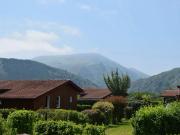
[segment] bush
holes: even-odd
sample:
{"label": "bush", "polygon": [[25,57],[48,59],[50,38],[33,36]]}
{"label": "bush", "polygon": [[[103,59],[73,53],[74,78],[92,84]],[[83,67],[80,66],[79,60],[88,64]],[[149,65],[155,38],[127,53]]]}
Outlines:
{"label": "bush", "polygon": [[180,129],[178,125],[180,125],[180,103],[174,103],[170,104],[166,107],[162,106],[150,107],[145,107],[136,112],[136,114],[132,119],[132,125],[134,129],[134,134],[137,135],[169,135],[178,134],[180,133]]}
{"label": "bush", "polygon": [[37,111],[37,112],[39,116],[42,120],[52,120],[55,116],[55,110],[53,109],[40,109],[38,110]]}
{"label": "bush", "polygon": [[0,135],[4,135],[5,131],[6,132],[4,123],[5,121],[0,114]]}
{"label": "bush", "polygon": [[112,123],[112,116],[114,109],[114,107],[112,103],[103,101],[102,101],[95,103],[92,108],[93,109],[98,109],[105,114],[106,118],[106,122],[104,123],[108,124]]}
{"label": "bush", "polygon": [[85,134],[88,135],[105,135],[105,127],[103,126],[96,126],[88,124],[87,124],[85,128]]}
{"label": "bush", "polygon": [[84,114],[83,113],[71,110],[57,109],[52,110],[48,109],[41,109],[37,111],[40,116],[41,116],[42,120],[55,120],[70,121],[74,122],[78,124],[83,124],[87,122],[88,122],[88,117]]}
{"label": "bush", "polygon": [[17,133],[27,133],[31,134],[33,130],[31,129],[33,129],[33,125],[34,123],[37,119],[37,114],[35,112],[31,111],[23,110],[18,110],[20,111],[16,111],[12,113],[8,116],[8,120],[7,118],[8,123],[12,129],[16,129],[17,131]]}
{"label": "bush", "polygon": [[108,98],[103,101],[107,101],[112,103],[114,107],[113,116],[113,123],[121,122],[121,120],[124,116],[125,112],[124,113],[125,109],[126,105],[127,107],[127,99],[125,97],[119,96],[112,96]]}
{"label": "bush", "polygon": [[0,109],[0,113],[2,116],[2,118],[7,119],[7,118],[9,115],[10,114],[16,110],[14,109]]}
{"label": "bush", "polygon": [[68,120],[71,121],[72,121],[78,124],[84,124],[89,121],[88,116],[85,114],[81,112],[73,111],[69,111],[69,115]]}
{"label": "bush", "polygon": [[71,122],[57,121],[40,121],[36,123],[34,127],[34,134],[37,135],[81,135],[83,131],[82,126],[76,124]]}
{"label": "bush", "polygon": [[69,111],[68,110],[60,109],[56,109],[54,113],[54,115],[53,120],[57,120],[68,121],[69,119]]}
{"label": "bush", "polygon": [[92,105],[84,105],[78,104],[77,106],[77,110],[81,112],[82,111],[89,109],[91,109]]}
{"label": "bush", "polygon": [[88,109],[90,110],[85,110],[81,113],[83,113],[88,116],[89,120],[89,123],[94,124],[99,124],[97,125],[102,124],[106,124],[106,120],[107,122],[105,114],[99,110],[97,109]]}

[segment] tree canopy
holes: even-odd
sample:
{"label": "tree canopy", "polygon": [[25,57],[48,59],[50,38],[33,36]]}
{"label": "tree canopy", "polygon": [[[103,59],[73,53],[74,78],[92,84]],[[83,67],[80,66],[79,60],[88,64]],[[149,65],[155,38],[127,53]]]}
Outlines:
{"label": "tree canopy", "polygon": [[122,75],[124,74],[120,75],[117,69],[116,71],[112,71],[110,75],[108,75],[104,76],[104,80],[107,86],[111,91],[113,95],[118,96],[127,96],[128,87],[129,89],[130,87],[131,81],[129,76],[127,75]]}

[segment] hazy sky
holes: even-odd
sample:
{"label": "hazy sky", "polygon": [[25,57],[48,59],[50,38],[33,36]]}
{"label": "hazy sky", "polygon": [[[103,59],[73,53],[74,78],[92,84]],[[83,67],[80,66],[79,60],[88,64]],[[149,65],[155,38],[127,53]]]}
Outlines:
{"label": "hazy sky", "polygon": [[29,58],[35,57],[41,55],[64,54],[81,53],[93,52],[102,54],[118,62],[122,65],[135,68],[149,74],[154,74],[177,67],[180,67],[180,0],[0,0],[0,57]]}

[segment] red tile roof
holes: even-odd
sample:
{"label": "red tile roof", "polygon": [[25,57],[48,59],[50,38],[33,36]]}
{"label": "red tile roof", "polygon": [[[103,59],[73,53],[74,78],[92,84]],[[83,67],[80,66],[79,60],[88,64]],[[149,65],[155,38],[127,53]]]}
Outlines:
{"label": "red tile roof", "polygon": [[160,94],[162,95],[160,96],[165,97],[173,97],[180,96],[180,90],[166,90]]}
{"label": "red tile roof", "polygon": [[[0,90],[5,90],[7,91],[1,94],[0,93],[0,98],[35,98],[57,87],[66,83],[69,83],[73,85],[79,91],[81,92],[84,91],[72,82],[69,80],[22,80],[24,81],[18,80],[20,81],[0,81]],[[10,90],[7,90],[8,89]]]}
{"label": "red tile roof", "polygon": [[111,95],[112,94],[110,90],[108,89],[84,89],[85,93],[83,96],[81,96],[80,100],[98,100],[103,99]]}

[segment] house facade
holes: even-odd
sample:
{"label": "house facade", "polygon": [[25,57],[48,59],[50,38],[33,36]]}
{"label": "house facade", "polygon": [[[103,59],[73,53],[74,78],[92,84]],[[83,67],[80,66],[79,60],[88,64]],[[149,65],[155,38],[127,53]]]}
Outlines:
{"label": "house facade", "polygon": [[84,91],[70,80],[50,80],[44,81],[36,80],[30,81],[0,81],[0,108],[10,108],[25,109],[29,109],[34,110],[46,108],[51,108],[56,109],[54,108],[69,109],[76,109],[77,103],[77,98],[80,93]]}

